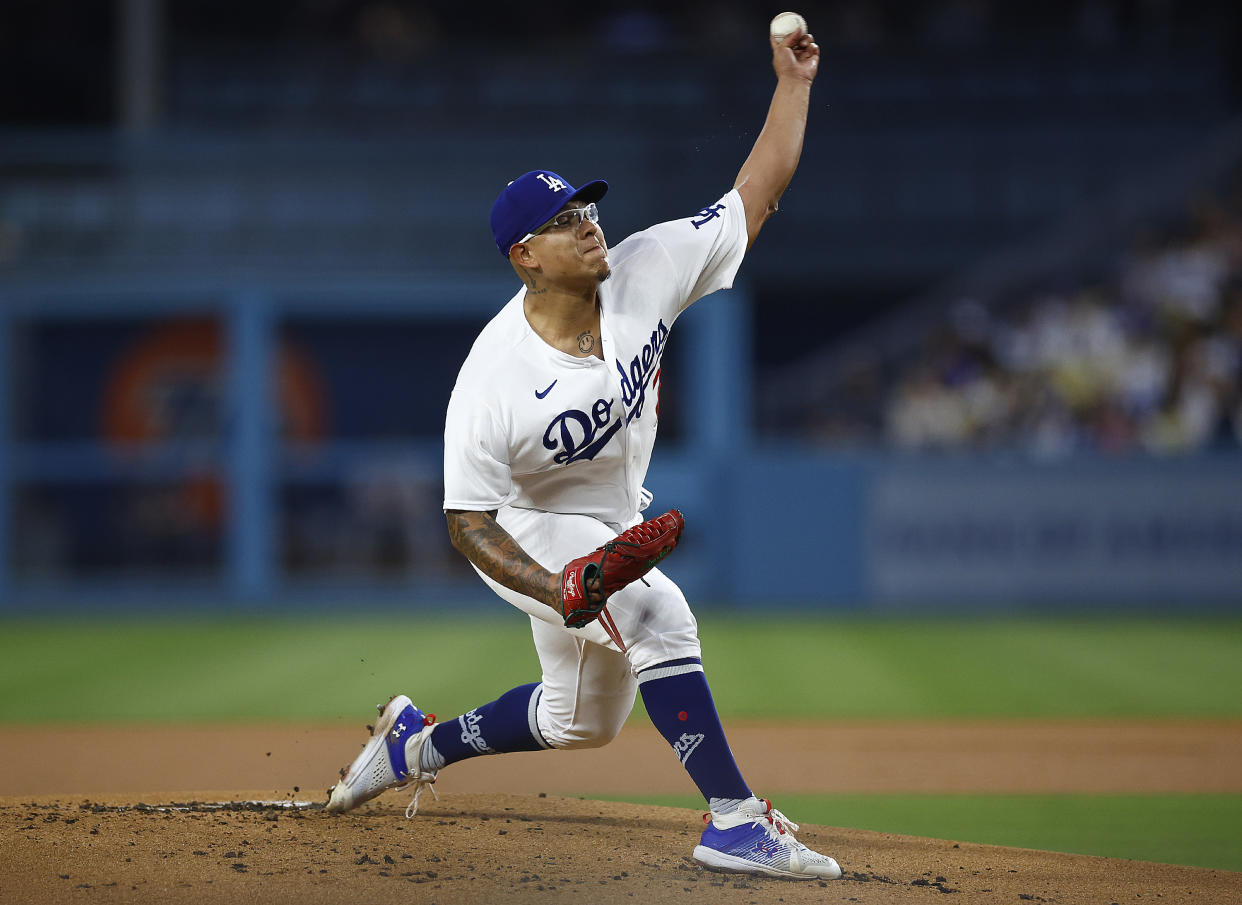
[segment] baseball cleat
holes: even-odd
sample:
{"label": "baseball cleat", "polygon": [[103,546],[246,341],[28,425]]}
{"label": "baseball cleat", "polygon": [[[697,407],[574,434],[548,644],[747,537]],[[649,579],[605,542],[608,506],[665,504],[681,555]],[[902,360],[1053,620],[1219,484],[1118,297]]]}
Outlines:
{"label": "baseball cleat", "polygon": [[413,785],[414,798],[407,810],[407,818],[417,813],[418,800],[423,790],[435,782],[437,774],[419,770],[422,746],[431,733],[435,718],[420,711],[407,696],[397,695],[379,708],[380,714],[371,738],[349,767],[343,770],[341,780],[329,789],[329,799],[326,809],[331,812],[348,811],[392,788],[404,788]]}
{"label": "baseball cleat", "polygon": [[843,874],[835,859],[810,850],[792,835],[799,827],[772,807],[770,801],[753,797],[743,802],[735,812],[725,815],[705,814],[708,824],[693,855],[695,861],[711,870],[801,879],[837,879]]}

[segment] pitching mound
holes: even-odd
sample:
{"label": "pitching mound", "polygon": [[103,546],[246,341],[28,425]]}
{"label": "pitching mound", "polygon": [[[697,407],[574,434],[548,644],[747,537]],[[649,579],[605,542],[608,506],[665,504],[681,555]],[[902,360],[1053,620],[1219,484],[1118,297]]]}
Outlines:
{"label": "pitching mound", "polygon": [[263,794],[202,793],[155,800],[50,797],[0,800],[0,897],[6,902],[53,902],[386,903],[645,903],[923,903],[998,903],[1053,902],[1081,905],[1145,902],[1237,903],[1242,900],[1242,874],[803,825],[798,838],[840,860],[846,877],[832,882],[761,879],[706,872],[689,859],[701,826],[700,812],[567,798],[464,794],[423,801],[418,817],[406,821],[401,795],[392,792],[348,815],[328,815],[319,802],[263,801]]}

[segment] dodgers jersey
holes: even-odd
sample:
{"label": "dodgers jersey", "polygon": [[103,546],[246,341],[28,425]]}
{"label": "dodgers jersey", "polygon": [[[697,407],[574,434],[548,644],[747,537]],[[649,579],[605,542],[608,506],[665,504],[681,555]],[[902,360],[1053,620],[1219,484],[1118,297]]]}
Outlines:
{"label": "dodgers jersey", "polygon": [[679,313],[700,297],[731,285],[748,245],[742,197],[734,190],[693,217],[662,223],[628,237],[609,251],[611,277],[598,287],[603,358],[578,358],[549,346],[530,326],[522,310],[526,289],[522,288],[481,331],[461,369],[449,401],[445,430],[444,509],[488,511],[508,506],[550,512],[590,515],[614,526],[624,525],[651,501],[642,486],[655,442],[661,359],[670,330]]}

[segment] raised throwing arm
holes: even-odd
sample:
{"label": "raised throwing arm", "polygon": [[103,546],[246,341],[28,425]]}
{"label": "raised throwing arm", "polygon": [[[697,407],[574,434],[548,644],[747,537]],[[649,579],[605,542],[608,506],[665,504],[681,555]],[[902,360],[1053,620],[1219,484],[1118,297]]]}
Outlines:
{"label": "raised throwing arm", "polygon": [[734,187],[742,197],[746,213],[749,249],[767,218],[778,209],[779,200],[796,170],[802,151],[811,87],[818,70],[819,50],[812,36],[800,30],[788,35],[781,43],[772,38],[773,64],[778,80],[763,128],[737,176]]}

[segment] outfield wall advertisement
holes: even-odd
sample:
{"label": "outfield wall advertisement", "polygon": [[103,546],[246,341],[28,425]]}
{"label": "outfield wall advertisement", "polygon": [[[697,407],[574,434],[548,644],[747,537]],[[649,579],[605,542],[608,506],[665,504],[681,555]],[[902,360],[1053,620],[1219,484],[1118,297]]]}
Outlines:
{"label": "outfield wall advertisement", "polygon": [[1233,457],[1187,461],[1073,461],[1049,465],[1017,460],[859,458],[834,462],[810,457],[760,455],[737,467],[731,510],[731,537],[723,546],[735,554],[715,564],[732,596],[751,602],[772,600],[865,607],[1034,604],[1103,605],[1147,601],[1167,606],[1242,603],[1242,462]]}
{"label": "outfield wall advertisement", "polygon": [[1200,463],[1188,468],[1099,467],[945,468],[881,468],[872,476],[864,513],[866,585],[876,600],[938,600],[971,597],[1080,601],[1156,598],[1175,603],[1182,599],[1242,597],[1242,467]]}

